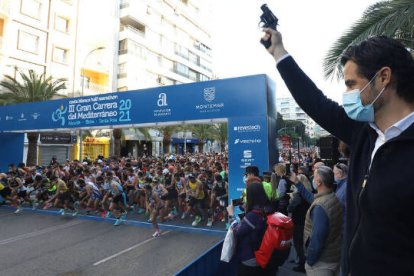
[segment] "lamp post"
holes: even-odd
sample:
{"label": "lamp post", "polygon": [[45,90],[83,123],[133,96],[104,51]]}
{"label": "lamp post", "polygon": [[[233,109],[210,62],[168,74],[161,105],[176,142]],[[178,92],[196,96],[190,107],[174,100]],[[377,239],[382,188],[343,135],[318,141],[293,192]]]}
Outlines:
{"label": "lamp post", "polygon": [[[83,98],[84,94],[85,78],[84,69],[87,59],[95,52],[99,50],[105,49],[105,47],[104,46],[100,46],[98,47],[93,49],[86,54],[84,59],[82,63],[81,74],[81,82],[82,80],[81,87],[81,95]],[[82,160],[83,148],[82,131],[83,130],[79,129],[79,138],[80,143],[79,148],[79,157],[80,161],[84,161]]]}

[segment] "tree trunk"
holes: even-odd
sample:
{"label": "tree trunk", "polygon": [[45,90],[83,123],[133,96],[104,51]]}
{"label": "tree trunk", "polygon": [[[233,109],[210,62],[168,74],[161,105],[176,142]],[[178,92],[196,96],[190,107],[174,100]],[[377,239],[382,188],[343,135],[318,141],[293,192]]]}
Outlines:
{"label": "tree trunk", "polygon": [[39,135],[39,133],[27,133],[28,142],[28,151],[26,163],[27,166],[34,166],[38,165],[37,158],[37,143]]}
{"label": "tree trunk", "polygon": [[204,148],[204,144],[206,143],[202,142],[199,142],[199,152],[202,153],[203,153]]}
{"label": "tree trunk", "polygon": [[220,142],[221,153],[222,152],[226,151],[225,150],[225,142]]}
{"label": "tree trunk", "polygon": [[122,129],[113,129],[114,145],[114,156],[118,158],[120,158],[121,149],[121,145]]}
{"label": "tree trunk", "polygon": [[163,142],[163,154],[169,153],[170,151],[169,152],[170,146],[170,140],[168,139],[164,139]]}

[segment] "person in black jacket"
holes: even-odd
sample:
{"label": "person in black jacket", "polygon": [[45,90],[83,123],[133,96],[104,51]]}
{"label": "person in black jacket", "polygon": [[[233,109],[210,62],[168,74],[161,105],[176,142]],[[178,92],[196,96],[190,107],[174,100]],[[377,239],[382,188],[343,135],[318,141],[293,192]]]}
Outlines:
{"label": "person in black jacket", "polygon": [[414,153],[414,61],[409,51],[399,41],[383,36],[372,37],[356,45],[350,46],[344,53],[341,59],[347,91],[343,95],[343,106],[327,98],[306,75],[284,48],[281,35],[278,31],[266,28],[264,40],[272,39],[268,51],[276,61],[278,69],[283,79],[299,106],[322,127],[350,146],[351,152],[349,166],[346,200],[347,209],[346,224],[342,255],[341,267],[343,275],[414,275],[414,240],[412,232],[414,228],[414,185],[410,184],[414,176],[410,161]]}

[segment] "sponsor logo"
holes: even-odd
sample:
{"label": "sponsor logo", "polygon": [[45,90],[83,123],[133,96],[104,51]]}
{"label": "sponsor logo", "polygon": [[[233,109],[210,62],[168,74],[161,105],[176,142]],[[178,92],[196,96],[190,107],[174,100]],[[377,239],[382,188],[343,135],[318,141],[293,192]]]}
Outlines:
{"label": "sponsor logo", "polygon": [[167,95],[164,93],[160,93],[158,96],[157,105],[160,107],[168,106],[167,99]]}
{"label": "sponsor logo", "polygon": [[32,116],[34,120],[38,120],[36,119],[41,115],[38,113],[34,113],[30,115]]}
{"label": "sponsor logo", "polygon": [[260,139],[235,139],[234,144],[259,144],[263,141]]}
{"label": "sponsor logo", "polygon": [[161,108],[153,110],[153,113],[154,117],[162,117],[171,116],[172,111],[171,108],[168,108],[167,97],[166,93],[161,93],[158,95],[157,106]]}
{"label": "sponsor logo", "polygon": [[254,125],[250,125],[238,126],[234,126],[233,129],[236,132],[257,132],[261,130],[261,126],[258,124]]}
{"label": "sponsor logo", "polygon": [[204,99],[208,102],[212,102],[215,98],[215,87],[207,87],[209,88],[204,88],[203,93]]}
{"label": "sponsor logo", "polygon": [[67,111],[67,108],[64,108],[64,107],[62,104],[61,107],[55,110],[56,111],[52,113],[52,119],[55,123],[56,122],[60,121],[62,127],[63,125],[64,127],[66,120],[65,121],[65,117],[62,116],[65,115]]}
{"label": "sponsor logo", "polygon": [[208,87],[203,89],[203,96],[204,100],[208,103],[202,102],[204,103],[195,105],[195,109],[200,113],[216,113],[221,112],[222,108],[224,108],[224,102],[212,102],[216,99],[215,94],[215,87]]}
{"label": "sponsor logo", "polygon": [[20,118],[19,117],[18,121],[26,121],[27,119],[25,117],[24,113],[21,113]]}
{"label": "sponsor logo", "polygon": [[243,158],[252,158],[252,151],[250,150],[244,150],[243,153]]}

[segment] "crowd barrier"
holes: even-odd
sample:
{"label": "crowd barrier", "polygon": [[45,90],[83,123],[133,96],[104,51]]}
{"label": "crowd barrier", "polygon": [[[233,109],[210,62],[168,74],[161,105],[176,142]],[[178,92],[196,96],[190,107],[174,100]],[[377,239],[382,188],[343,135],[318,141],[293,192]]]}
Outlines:
{"label": "crowd barrier", "polygon": [[236,263],[234,259],[229,263],[221,262],[220,259],[223,242],[223,239],[199,257],[185,267],[180,271],[175,274],[175,276],[196,276],[204,275],[202,276],[219,275],[224,275],[229,276],[236,275]]}

